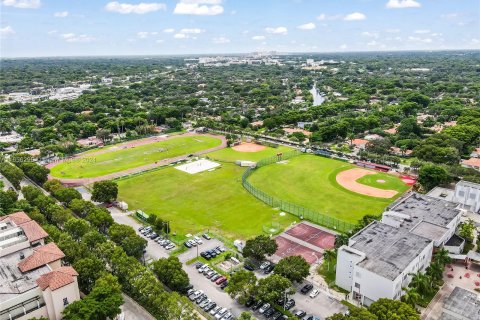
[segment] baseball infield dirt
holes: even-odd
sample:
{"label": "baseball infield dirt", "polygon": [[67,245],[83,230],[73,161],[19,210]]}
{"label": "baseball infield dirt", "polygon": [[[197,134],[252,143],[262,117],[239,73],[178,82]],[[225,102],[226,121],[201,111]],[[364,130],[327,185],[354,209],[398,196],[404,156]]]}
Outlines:
{"label": "baseball infield dirt", "polygon": [[395,196],[398,192],[394,190],[386,190],[380,189],[362,184],[357,182],[357,180],[366,175],[375,174],[377,173],[375,172],[360,168],[355,168],[346,170],[339,173],[336,177],[336,181],[343,187],[351,191],[361,194],[374,197],[383,198],[391,198]]}

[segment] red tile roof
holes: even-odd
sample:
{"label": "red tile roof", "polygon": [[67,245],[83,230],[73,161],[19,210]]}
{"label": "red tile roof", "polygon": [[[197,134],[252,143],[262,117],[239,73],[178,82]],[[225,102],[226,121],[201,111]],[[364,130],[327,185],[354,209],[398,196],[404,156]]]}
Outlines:
{"label": "red tile roof", "polygon": [[462,163],[464,165],[466,165],[476,167],[480,167],[480,159],[478,158],[471,158],[467,160],[463,160]]}
{"label": "red tile roof", "polygon": [[63,252],[59,249],[55,243],[49,243],[49,244],[34,249],[34,253],[27,257],[25,259],[18,263],[18,267],[21,272],[26,272],[61,259],[65,256]]}
{"label": "red tile roof", "polygon": [[78,276],[78,273],[72,267],[68,266],[64,266],[56,269],[39,277],[36,281],[41,290],[43,291],[49,288],[53,291],[74,282],[74,277]]}
{"label": "red tile roof", "polygon": [[365,145],[369,142],[368,140],[360,139],[354,139],[352,142],[353,145]]}
{"label": "red tile roof", "polygon": [[18,226],[22,228],[30,243],[47,237],[48,235],[38,223],[30,218],[26,213],[22,212],[16,212],[6,216],[0,217],[0,221],[8,219]]}

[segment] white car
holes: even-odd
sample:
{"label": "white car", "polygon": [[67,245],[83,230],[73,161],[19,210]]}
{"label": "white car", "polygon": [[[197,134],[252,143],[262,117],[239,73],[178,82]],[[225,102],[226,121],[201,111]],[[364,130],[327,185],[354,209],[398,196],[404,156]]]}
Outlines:
{"label": "white car", "polygon": [[194,247],[197,246],[197,242],[194,240],[191,239],[187,241]]}
{"label": "white car", "polygon": [[309,298],[314,298],[319,294],[319,290],[316,289],[312,290],[312,291],[309,296],[311,297]]}
{"label": "white car", "polygon": [[271,264],[269,261],[266,261],[262,263],[260,267],[261,270],[263,270]]}
{"label": "white car", "polygon": [[265,303],[259,310],[259,313],[262,314],[268,309],[270,308],[270,304],[269,303]]}
{"label": "white car", "polygon": [[223,320],[228,320],[232,319],[233,315],[229,312],[228,312],[220,319]]}
{"label": "white car", "polygon": [[222,308],[215,316],[216,319],[221,319],[223,316],[227,311],[227,309],[226,308]]}
{"label": "white car", "polygon": [[196,243],[200,245],[201,244],[203,244],[203,241],[198,237],[196,236],[192,239],[194,239]]}
{"label": "white car", "polygon": [[200,273],[203,273],[207,268],[208,270],[208,265],[204,264],[206,265],[204,265],[198,269],[199,274]]}
{"label": "white car", "polygon": [[211,313],[209,314],[214,315],[222,309],[222,308],[221,306],[217,306],[209,312]]}

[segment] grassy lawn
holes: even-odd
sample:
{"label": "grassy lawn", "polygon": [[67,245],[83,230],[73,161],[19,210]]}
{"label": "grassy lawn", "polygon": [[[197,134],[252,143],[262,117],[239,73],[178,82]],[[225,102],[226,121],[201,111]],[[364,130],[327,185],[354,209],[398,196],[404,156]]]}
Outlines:
{"label": "grassy lawn", "polygon": [[[395,198],[387,199],[366,196],[348,190],[340,186],[336,181],[335,177],[340,172],[356,166],[341,161],[310,155],[303,155],[290,159],[286,164],[274,164],[257,169],[249,178],[249,182],[256,187],[270,195],[317,211],[345,221],[355,223],[365,215],[370,214],[380,214],[388,204],[392,202]],[[400,179],[384,173],[374,174],[375,180],[380,179],[388,181],[389,187],[403,193],[406,189]],[[368,181],[363,183],[370,185]]]}
{"label": "grassy lawn", "polygon": [[[381,173],[376,174],[367,175],[358,179],[357,182],[374,187],[380,189],[391,190],[395,190],[399,191],[403,193],[409,189],[409,186],[404,183],[401,179],[392,175],[388,175]],[[383,180],[386,182],[379,182],[376,180]]]}
{"label": "grassy lawn", "polygon": [[282,216],[275,210],[250,195],[241,185],[241,177],[245,169],[230,163],[223,163],[220,168],[211,172],[206,171],[192,175],[170,167],[118,181],[119,189],[119,199],[128,203],[130,209],[141,209],[150,214],[158,214],[162,219],[171,221],[172,232],[179,234],[194,234],[200,232],[211,231],[231,239],[245,239],[263,233],[263,225],[270,224],[274,221],[279,222],[282,227],[289,225],[296,218],[290,215]]}
{"label": "grassy lawn", "polygon": [[90,161],[85,161],[81,159],[61,163],[51,168],[51,175],[55,177],[64,178],[87,178],[100,176],[141,166],[153,163],[160,160],[185,155],[217,146],[221,144],[221,140],[216,138],[205,136],[191,136],[185,137],[180,136],[167,140],[161,141],[126,149],[118,149],[114,146],[106,147],[112,151],[94,155],[92,150],[84,155],[92,154],[88,157],[83,158]]}
{"label": "grassy lawn", "polygon": [[290,147],[280,146],[277,148],[267,148],[261,151],[257,152],[239,152],[234,150],[230,148],[227,148],[220,150],[207,154],[210,158],[224,161],[233,162],[237,160],[254,161],[258,161],[262,159],[277,155],[279,153],[288,152],[293,150]]}

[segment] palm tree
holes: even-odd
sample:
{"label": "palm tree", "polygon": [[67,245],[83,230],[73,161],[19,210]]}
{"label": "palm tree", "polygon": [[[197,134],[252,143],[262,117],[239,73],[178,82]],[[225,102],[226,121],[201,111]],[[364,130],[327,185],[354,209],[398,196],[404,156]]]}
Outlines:
{"label": "palm tree", "polygon": [[416,289],[422,296],[423,299],[424,295],[429,293],[431,289],[431,283],[430,278],[426,275],[419,272],[419,273],[414,274],[410,274],[413,276],[409,286]]}
{"label": "palm tree", "polygon": [[427,274],[434,280],[438,281],[442,279],[443,276],[444,266],[437,261],[435,261],[428,267],[427,272]]}
{"label": "palm tree", "polygon": [[444,267],[446,264],[451,262],[452,260],[449,256],[449,251],[444,248],[442,248],[442,249],[436,252],[434,258],[434,260],[440,264]]}
{"label": "palm tree", "polygon": [[349,240],[349,236],[345,234],[340,234],[336,236],[335,243],[335,248],[338,248],[342,246],[343,245],[348,245]]}
{"label": "palm tree", "polygon": [[410,305],[411,305],[414,309],[416,304],[421,298],[421,297],[417,290],[417,289],[408,287],[410,288],[402,288],[402,290],[406,292],[405,293],[401,298],[401,302],[402,301]]}
{"label": "palm tree", "polygon": [[335,259],[336,254],[334,250],[331,249],[323,251],[323,256],[324,258],[327,262],[327,269],[329,272],[329,268],[330,262],[334,257]]}

